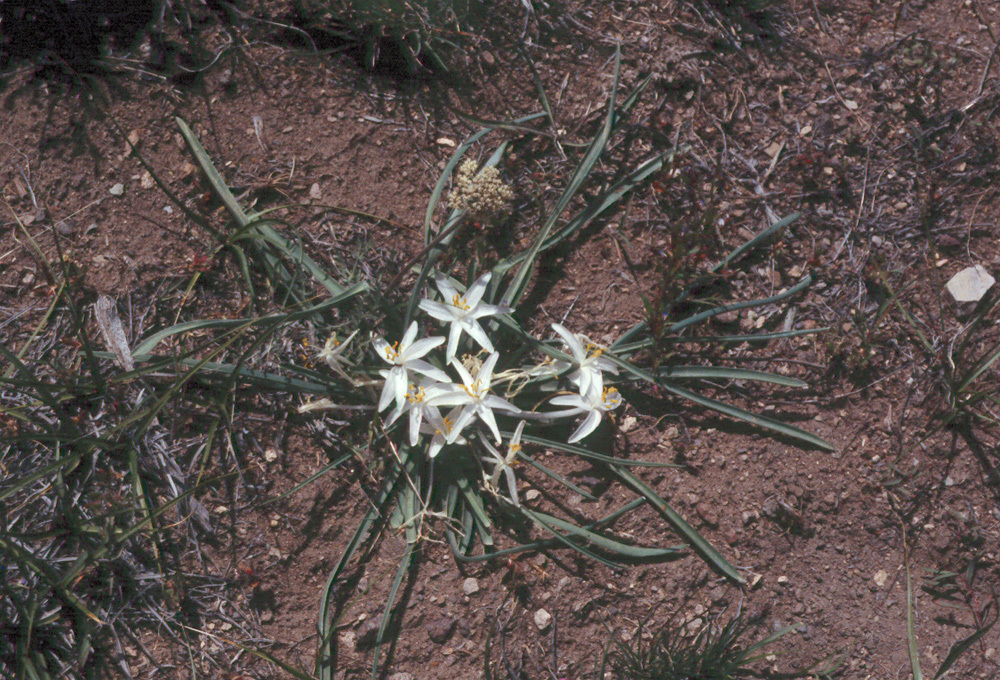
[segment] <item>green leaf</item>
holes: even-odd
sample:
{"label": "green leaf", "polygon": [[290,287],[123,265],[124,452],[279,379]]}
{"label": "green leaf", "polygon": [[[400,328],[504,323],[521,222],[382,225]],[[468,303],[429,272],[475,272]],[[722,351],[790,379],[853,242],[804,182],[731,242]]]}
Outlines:
{"label": "green leaf", "polygon": [[602,355],[629,373],[640,379],[657,385],[671,393],[705,407],[763,428],[768,429],[828,451],[835,451],[836,447],[820,437],[794,426],[706,397],[657,377],[619,358],[609,351]]}
{"label": "green leaf", "polygon": [[323,302],[298,311],[287,312],[254,318],[195,320],[181,323],[159,331],[139,342],[133,350],[134,355],[149,355],[164,339],[177,334],[197,330],[213,330],[245,327],[249,328],[278,323],[289,323],[308,318],[332,308],[338,307],[352,298],[369,290],[370,286],[363,282],[344,290],[339,294]]}
{"label": "green leaf", "polygon": [[745,380],[771,383],[789,387],[807,387],[808,383],[798,379],[769,372],[753,370],[711,366],[673,366],[660,369],[656,374],[659,378],[667,380],[676,379]]}
{"label": "green leaf", "polygon": [[553,516],[536,511],[532,511],[533,516],[539,518],[552,527],[566,531],[571,535],[576,537],[610,553],[618,554],[629,560],[652,560],[676,557],[679,552],[677,548],[655,548],[625,544]]}
{"label": "green leaf", "polygon": [[611,466],[612,471],[628,486],[638,493],[653,505],[664,518],[699,555],[711,566],[736,583],[743,585],[745,581],[735,568],[705,539],[678,514],[653,490],[629,471],[619,466]]}

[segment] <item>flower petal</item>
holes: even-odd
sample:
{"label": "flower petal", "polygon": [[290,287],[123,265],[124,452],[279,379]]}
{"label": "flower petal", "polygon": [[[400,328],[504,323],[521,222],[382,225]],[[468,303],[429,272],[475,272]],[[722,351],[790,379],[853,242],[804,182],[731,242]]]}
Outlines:
{"label": "flower petal", "polygon": [[498,446],[501,442],[501,438],[497,424],[492,410],[481,403],[476,409],[476,412],[481,420],[490,430],[494,437],[495,442]]}
{"label": "flower petal", "polygon": [[522,413],[521,409],[504,399],[498,396],[492,394],[488,394],[481,398],[482,403],[487,407],[491,409],[498,409],[510,413]]}
{"label": "flower petal", "polygon": [[384,383],[379,402],[378,409],[379,412],[383,411],[394,399],[395,391],[393,381],[390,377],[391,374],[387,374],[386,379]]}
{"label": "flower petal", "polygon": [[484,386],[483,389],[489,389],[492,379],[493,370],[498,360],[499,356],[498,352],[493,351],[482,364],[477,375],[477,379]]}
{"label": "flower petal", "polygon": [[420,359],[414,359],[406,362],[406,368],[441,382],[450,382],[450,377],[440,369]]}
{"label": "flower petal", "polygon": [[433,349],[445,342],[445,338],[441,336],[432,336],[415,342],[407,346],[401,345],[400,353],[402,362],[407,362],[413,359],[417,359],[425,355]]}
{"label": "flower petal", "polygon": [[457,296],[461,297],[456,289],[451,283],[447,276],[439,272],[434,276],[435,284],[444,299],[445,303],[450,304],[455,297]]}
{"label": "flower petal", "polygon": [[420,432],[420,426],[422,422],[424,409],[415,405],[410,409],[409,418],[409,441],[411,446],[416,446]]}
{"label": "flower petal", "polygon": [[394,363],[393,359],[391,358],[394,353],[392,346],[381,336],[377,336],[372,339],[372,343],[378,355],[385,361],[389,363]]}
{"label": "flower petal", "polygon": [[567,406],[590,409],[590,403],[584,399],[581,395],[574,394],[572,395],[562,395],[554,397],[548,401],[550,404],[558,406]]}
{"label": "flower petal", "polygon": [[452,444],[458,439],[465,427],[469,425],[475,416],[475,408],[471,406],[467,406],[462,409],[455,419],[447,435],[447,443]]}
{"label": "flower petal", "polygon": [[486,290],[491,277],[491,272],[487,272],[473,283],[468,289],[464,297],[467,304],[471,307],[476,307],[482,298]]}
{"label": "flower petal", "polygon": [[494,347],[490,339],[479,324],[474,319],[466,319],[461,324],[462,328],[472,337],[476,340],[482,348],[489,352],[494,352]]}
{"label": "flower petal", "polygon": [[457,321],[453,321],[450,330],[446,354],[446,361],[450,363],[454,363],[458,345],[462,330],[461,326]]}
{"label": "flower petal", "polygon": [[448,322],[454,321],[457,317],[457,308],[449,304],[444,304],[440,302],[424,298],[420,301],[419,305],[420,309],[424,311],[432,317],[438,320]]}
{"label": "flower petal", "polygon": [[405,353],[406,349],[411,345],[416,337],[418,330],[417,322],[413,320],[407,329],[400,343],[400,352]]}
{"label": "flower petal", "polygon": [[556,333],[560,335],[567,347],[571,352],[577,364],[579,364],[586,359],[586,352],[584,348],[577,337],[560,324],[553,323],[551,327]]}
{"label": "flower petal", "polygon": [[590,412],[567,442],[571,444],[576,443],[585,438],[595,430],[601,421],[601,416],[600,412],[595,410]]}

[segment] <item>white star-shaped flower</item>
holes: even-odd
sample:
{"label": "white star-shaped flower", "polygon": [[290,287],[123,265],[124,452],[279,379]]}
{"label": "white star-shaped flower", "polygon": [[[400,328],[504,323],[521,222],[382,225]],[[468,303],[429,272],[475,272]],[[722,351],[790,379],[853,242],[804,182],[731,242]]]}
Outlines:
{"label": "white star-shaped flower", "polygon": [[482,303],[482,298],[492,275],[488,272],[474,282],[462,296],[445,276],[439,273],[435,276],[435,283],[444,301],[440,302],[425,298],[419,302],[420,308],[435,319],[451,324],[447,346],[446,361],[450,362],[455,358],[458,345],[462,332],[466,332],[483,348],[488,352],[494,352],[494,346],[478,321],[479,318],[508,312],[510,308]]}
{"label": "white star-shaped flower", "polygon": [[354,385],[354,381],[345,371],[344,366],[353,366],[352,362],[344,357],[343,354],[351,340],[358,334],[357,330],[341,343],[334,333],[326,342],[322,351],[317,354],[317,357],[325,361],[331,370]]}
{"label": "white star-shaped flower", "polygon": [[411,446],[416,446],[422,426],[425,420],[432,422],[443,421],[439,409],[428,403],[430,399],[445,393],[455,386],[450,383],[445,384],[431,379],[423,378],[419,386],[411,383],[405,397],[405,404],[400,408],[394,409],[384,422],[387,428],[405,413],[409,413],[409,441]]}
{"label": "white star-shaped flower", "polygon": [[492,456],[483,457],[483,461],[493,464],[494,468],[491,476],[486,479],[490,489],[498,490],[501,475],[505,476],[510,499],[515,506],[519,506],[519,500],[515,476],[512,467],[521,449],[520,442],[525,423],[522,419],[518,425],[513,436],[508,444],[506,456],[502,456],[487,440],[482,442]]}
{"label": "white star-shaped flower", "polygon": [[[558,361],[554,363],[558,371],[574,366],[578,369],[569,375],[568,379],[579,388],[580,394],[586,395],[593,390],[599,396],[603,391],[603,371],[618,375],[618,367],[602,355],[604,348],[589,342],[585,336],[576,336],[560,324],[552,324],[552,328],[563,340],[567,348],[573,356],[573,364]],[[587,342],[586,348],[582,342]]]}
{"label": "white star-shaped flower", "polygon": [[509,402],[489,392],[492,379],[493,369],[499,357],[498,352],[493,352],[483,363],[474,379],[462,364],[453,360],[452,365],[461,377],[462,383],[453,390],[430,400],[432,406],[452,406],[461,407],[449,434],[448,443],[453,443],[462,430],[477,416],[489,429],[493,435],[497,444],[502,442],[493,411],[495,409],[517,414],[521,410]]}
{"label": "white star-shaped flower", "polygon": [[442,417],[437,410],[426,412],[427,417],[420,426],[421,433],[433,435],[428,448],[428,456],[432,459],[436,457],[445,444],[457,443],[461,445],[467,444],[467,440],[461,436],[459,432],[455,432],[455,424],[462,407],[456,407],[449,412],[447,416]]}
{"label": "white star-shaped flower", "polygon": [[445,338],[437,336],[414,341],[417,333],[417,323],[412,321],[401,341],[391,346],[385,339],[379,336],[373,338],[373,345],[380,357],[388,363],[393,365],[392,369],[379,371],[385,380],[378,407],[380,412],[395,400],[397,410],[403,407],[408,387],[410,383],[409,372],[415,372],[442,382],[452,381],[445,372],[421,359],[427,353],[444,342]]}
{"label": "white star-shaped flower", "polygon": [[621,396],[617,389],[610,387],[598,392],[592,390],[586,394],[578,394],[557,396],[551,399],[550,403],[554,405],[571,407],[570,411],[560,413],[559,415],[587,414],[578,428],[567,441],[571,444],[580,441],[592,433],[598,426],[604,413],[618,408],[622,402]]}

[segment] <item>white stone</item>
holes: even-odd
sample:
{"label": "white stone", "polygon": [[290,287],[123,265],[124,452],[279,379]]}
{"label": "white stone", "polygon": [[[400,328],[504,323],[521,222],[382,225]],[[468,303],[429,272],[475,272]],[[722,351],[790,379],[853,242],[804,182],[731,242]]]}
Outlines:
{"label": "white stone", "polygon": [[115,183],[109,190],[110,195],[119,196],[123,195],[124,191],[124,185],[121,183]]}
{"label": "white stone", "polygon": [[463,582],[462,588],[465,595],[471,595],[479,591],[480,589],[477,579],[473,577],[468,577]]}
{"label": "white stone", "polygon": [[551,623],[551,614],[544,609],[539,609],[534,614],[534,622],[537,628],[541,631],[543,631],[547,629]]}
{"label": "white stone", "polygon": [[953,298],[959,303],[979,302],[987,292],[994,285],[995,280],[985,268],[980,265],[976,265],[962,270],[953,276],[946,284],[946,288]]}

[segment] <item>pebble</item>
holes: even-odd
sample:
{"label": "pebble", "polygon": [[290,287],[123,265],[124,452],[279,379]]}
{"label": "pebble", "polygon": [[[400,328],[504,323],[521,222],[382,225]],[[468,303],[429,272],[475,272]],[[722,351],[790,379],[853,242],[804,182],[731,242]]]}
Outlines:
{"label": "pebble", "polygon": [[432,642],[438,644],[442,644],[448,640],[452,635],[458,622],[454,619],[449,617],[441,617],[431,622],[427,627],[427,633]]}
{"label": "pebble", "polygon": [[533,619],[538,630],[543,631],[549,627],[551,623],[551,614],[544,609],[539,609],[534,614]]}
{"label": "pebble", "polygon": [[469,577],[464,580],[462,586],[463,593],[466,595],[471,595],[479,591],[480,587],[477,579],[473,577]]}
{"label": "pebble", "polygon": [[121,183],[115,183],[109,190],[110,195],[119,196],[123,195],[124,191],[124,185]]}

